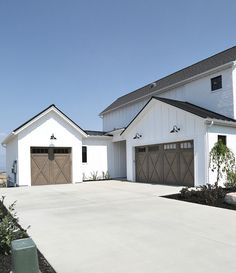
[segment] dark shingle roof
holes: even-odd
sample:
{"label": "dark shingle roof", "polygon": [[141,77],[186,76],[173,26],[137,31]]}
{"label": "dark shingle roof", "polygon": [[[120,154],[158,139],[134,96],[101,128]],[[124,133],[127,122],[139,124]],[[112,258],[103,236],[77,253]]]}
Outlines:
{"label": "dark shingle roof", "polygon": [[101,116],[106,112],[122,106],[123,105],[146,96],[149,97],[153,92],[157,92],[162,89],[172,85],[188,79],[194,76],[196,76],[207,71],[236,60],[236,46],[221,52],[208,58],[194,64],[176,72],[158,80],[153,83],[140,88],[132,92],[120,97],[100,113]]}
{"label": "dark shingle roof", "polygon": [[86,130],[84,131],[88,134],[86,135],[93,136],[103,136],[107,133],[106,132],[100,131],[89,130]]}
{"label": "dark shingle roof", "polygon": [[236,124],[236,120],[214,112],[198,106],[184,101],[180,101],[169,99],[157,97],[151,97],[151,98],[140,111],[132,120],[121,134],[122,135],[127,129],[141,113],[147,106],[150,102],[150,101],[154,99],[168,104],[172,106],[176,107],[180,109],[198,116],[205,119],[214,119],[231,122],[235,122]]}
{"label": "dark shingle roof", "polygon": [[236,120],[233,119],[217,113],[187,102],[169,99],[157,97],[152,97],[155,99],[163,102],[176,107],[193,114],[203,118],[205,119],[209,118],[210,119],[216,119],[225,121],[236,122]]}

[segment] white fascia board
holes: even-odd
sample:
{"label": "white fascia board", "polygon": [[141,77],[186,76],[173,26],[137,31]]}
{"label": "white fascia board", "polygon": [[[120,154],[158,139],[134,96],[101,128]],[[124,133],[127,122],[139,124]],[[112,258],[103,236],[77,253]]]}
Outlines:
{"label": "white fascia board", "polygon": [[3,147],[7,147],[5,146],[16,136],[14,132],[10,133],[1,143],[1,144]]}

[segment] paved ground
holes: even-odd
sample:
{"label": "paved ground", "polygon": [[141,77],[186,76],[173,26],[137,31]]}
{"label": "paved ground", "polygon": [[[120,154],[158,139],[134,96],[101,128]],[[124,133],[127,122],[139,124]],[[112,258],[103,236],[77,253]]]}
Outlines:
{"label": "paved ground", "polygon": [[47,186],[27,188],[0,189],[0,194],[5,193],[9,203],[18,199],[17,206],[22,226],[31,225],[30,233],[40,249],[58,273],[181,273],[220,273],[224,272],[234,273],[236,266],[236,234],[235,230],[236,224],[236,215],[235,211],[226,210],[167,199],[158,196],[178,191],[179,189],[171,187],[114,181],[110,182],[90,182],[73,185]]}

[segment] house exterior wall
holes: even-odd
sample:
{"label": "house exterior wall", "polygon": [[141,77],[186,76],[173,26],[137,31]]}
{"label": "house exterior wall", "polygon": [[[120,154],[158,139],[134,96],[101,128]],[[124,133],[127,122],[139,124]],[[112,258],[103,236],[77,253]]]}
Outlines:
{"label": "house exterior wall", "polygon": [[[162,93],[158,92],[152,94],[153,96],[157,96],[172,99],[186,101],[208,109],[235,119],[235,106],[233,94],[233,89],[232,68],[228,68],[212,74],[199,78],[175,88],[170,89]],[[112,111],[104,114],[103,117],[103,131],[110,131],[116,128],[126,127],[129,123],[137,114],[147,102],[149,98],[145,98],[138,101],[134,102]],[[222,75],[222,89],[211,91],[211,78],[218,76],[218,75]],[[235,85],[236,83],[236,78],[234,77]],[[236,85],[233,86],[236,88]]]}
{"label": "house exterior wall", "polygon": [[108,167],[109,173],[112,178],[125,178],[126,176],[126,142],[124,141],[119,141],[117,142],[111,142],[109,146],[108,155]]}
{"label": "house exterior wall", "polygon": [[[18,163],[18,140],[17,135],[9,144],[6,148],[6,171],[7,177],[9,177],[11,181],[14,181],[14,174],[12,173],[12,169],[13,163],[16,159]],[[19,172],[17,167],[17,169],[16,182],[18,185],[18,174]]]}
{"label": "house exterior wall", "polygon": [[[152,100],[150,103],[123,134],[126,139],[127,173],[127,179],[135,182],[135,147],[138,146],[156,144],[189,140],[194,140],[194,168],[195,186],[205,184],[207,173],[207,168],[205,154],[205,145],[206,127],[203,119],[172,106],[161,102]],[[178,133],[169,133],[175,124],[181,129]],[[143,136],[139,139],[132,139],[137,132]]]}
{"label": "house exterior wall", "polygon": [[[30,147],[35,146],[41,146],[46,147],[50,146],[61,147],[72,147],[72,182],[74,183],[82,181],[82,137],[80,133],[72,127],[64,120],[60,117],[54,112],[50,112],[44,116],[25,129],[19,133],[18,138],[18,167],[19,185],[31,185],[31,160]],[[53,133],[57,139],[52,143],[50,139],[51,134]]]}
{"label": "house exterior wall", "polygon": [[[218,135],[225,135],[227,140],[227,147],[230,148],[235,155],[236,157],[236,128],[216,125],[211,126],[209,125],[207,129],[207,133],[208,147],[206,150],[207,156],[208,166],[209,164],[209,153],[213,147],[214,145],[218,140]],[[208,179],[209,183],[215,183],[216,181],[216,172],[212,172],[212,171],[209,167],[208,172]],[[220,184],[223,185],[226,180],[226,178],[225,176],[221,179]]]}
{"label": "house exterior wall", "polygon": [[87,163],[82,163],[82,166],[83,180],[92,180],[92,175],[93,173],[97,173],[98,179],[102,179],[104,173],[109,172],[108,167],[108,149],[111,144],[111,140],[110,138],[94,137],[89,137],[85,139],[83,139],[82,145],[87,147]]}

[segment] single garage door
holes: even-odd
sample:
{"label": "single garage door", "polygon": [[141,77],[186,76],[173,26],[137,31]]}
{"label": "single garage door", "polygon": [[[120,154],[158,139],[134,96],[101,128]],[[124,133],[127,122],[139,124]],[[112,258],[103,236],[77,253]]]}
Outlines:
{"label": "single garage door", "polygon": [[175,185],[194,186],[194,152],[193,141],[192,140],[188,141],[180,142],[154,145],[139,147],[135,148],[136,179],[137,182],[153,183],[166,184],[171,185]]}
{"label": "single garage door", "polygon": [[39,185],[60,184],[71,183],[71,148],[47,147],[31,147],[31,185]]}

